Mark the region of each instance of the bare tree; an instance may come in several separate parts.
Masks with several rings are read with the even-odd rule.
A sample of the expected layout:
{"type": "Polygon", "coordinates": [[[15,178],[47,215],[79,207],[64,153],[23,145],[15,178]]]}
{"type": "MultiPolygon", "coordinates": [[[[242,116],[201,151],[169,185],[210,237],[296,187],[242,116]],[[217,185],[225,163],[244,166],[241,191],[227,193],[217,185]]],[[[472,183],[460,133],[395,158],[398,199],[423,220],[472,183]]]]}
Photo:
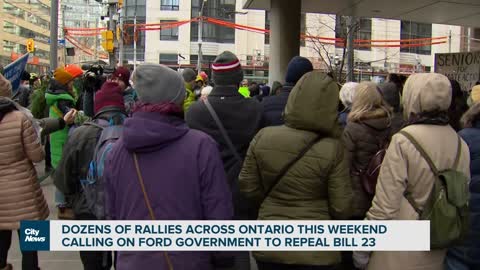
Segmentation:
{"type": "Polygon", "coordinates": [[[328,19],[335,21],[335,27],[332,26],[320,19],[318,23],[317,29],[315,29],[315,33],[307,33],[306,37],[305,37],[308,42],[310,48],[314,50],[318,55],[325,67],[327,72],[331,74],[337,82],[343,83],[348,75],[344,69],[346,64],[347,47],[347,43],[346,41],[350,31],[358,32],[359,24],[358,20],[354,23],[352,27],[347,27],[345,17],[343,16],[328,15],[328,19]],[[330,40],[320,39],[316,34],[325,32],[325,30],[335,32],[336,40],[330,40]],[[341,48],[340,57],[337,53],[337,48],[341,48]]]}
{"type": "MultiPolygon", "coordinates": [[[[355,37],[360,29],[360,19],[355,20],[351,27],[347,27],[347,23],[346,16],[327,15],[327,16],[324,15],[319,18],[316,25],[311,29],[312,31],[306,34],[305,38],[309,47],[316,52],[323,64],[325,70],[331,74],[337,82],[344,83],[349,74],[346,67],[347,63],[347,38],[351,31],[355,37]],[[327,33],[328,32],[334,32],[336,40],[321,39],[318,37],[327,33]],[[335,24],[335,28],[331,26],[335,24]]],[[[395,56],[400,52],[398,51],[390,55],[388,53],[388,48],[383,48],[385,57],[381,59],[377,59],[365,61],[354,57],[355,60],[364,64],[373,64],[371,63],[386,61],[395,56]]],[[[366,45],[370,45],[370,43],[363,43],[366,45]]]]}

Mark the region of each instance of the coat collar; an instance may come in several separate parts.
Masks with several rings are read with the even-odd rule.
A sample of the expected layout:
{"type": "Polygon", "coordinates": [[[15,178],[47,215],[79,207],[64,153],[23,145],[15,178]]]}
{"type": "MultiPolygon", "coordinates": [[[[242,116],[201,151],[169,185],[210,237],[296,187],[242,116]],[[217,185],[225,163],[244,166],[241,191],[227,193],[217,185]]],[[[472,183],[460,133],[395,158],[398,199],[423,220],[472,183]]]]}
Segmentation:
{"type": "Polygon", "coordinates": [[[238,87],[237,87],[233,85],[217,85],[219,86],[215,86],[209,96],[220,97],[243,97],[238,91],[238,87]]]}

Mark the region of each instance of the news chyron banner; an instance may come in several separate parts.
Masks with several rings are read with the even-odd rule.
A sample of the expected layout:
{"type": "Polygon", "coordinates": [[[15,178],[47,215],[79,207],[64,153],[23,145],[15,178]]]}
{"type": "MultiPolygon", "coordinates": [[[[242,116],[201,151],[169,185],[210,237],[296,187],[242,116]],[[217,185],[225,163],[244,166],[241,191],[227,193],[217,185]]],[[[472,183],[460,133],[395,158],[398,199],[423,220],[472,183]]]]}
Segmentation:
{"type": "Polygon", "coordinates": [[[430,251],[430,232],[429,221],[69,221],[54,220],[50,221],[21,221],[21,239],[20,244],[23,251],[41,250],[46,251],[105,251],[109,250],[124,251],[278,251],[318,251],[341,250],[388,251],[430,251]]]}

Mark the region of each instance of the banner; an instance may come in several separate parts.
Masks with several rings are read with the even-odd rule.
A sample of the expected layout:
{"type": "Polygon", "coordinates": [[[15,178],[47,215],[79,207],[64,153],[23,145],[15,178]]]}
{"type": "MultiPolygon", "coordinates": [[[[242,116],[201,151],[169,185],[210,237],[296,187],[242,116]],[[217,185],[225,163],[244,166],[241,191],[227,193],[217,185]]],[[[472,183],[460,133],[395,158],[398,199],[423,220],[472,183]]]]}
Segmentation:
{"type": "Polygon", "coordinates": [[[478,80],[480,80],[480,51],[478,52],[455,53],[435,54],[435,72],[442,74],[448,77],[449,79],[458,81],[463,91],[469,92],[478,80]]]}
{"type": "Polygon", "coordinates": [[[20,246],[23,251],[39,250],[64,251],[98,251],[103,250],[134,251],[298,251],[362,250],[367,251],[430,251],[430,226],[429,221],[76,221],[53,220],[51,221],[22,221],[20,231],[20,246]]]}
{"type": "Polygon", "coordinates": [[[21,79],[21,77],[29,58],[29,54],[27,53],[22,56],[13,62],[8,65],[4,68],[4,77],[10,81],[12,85],[12,89],[13,95],[14,97],[18,89],[20,85],[21,79]]]}

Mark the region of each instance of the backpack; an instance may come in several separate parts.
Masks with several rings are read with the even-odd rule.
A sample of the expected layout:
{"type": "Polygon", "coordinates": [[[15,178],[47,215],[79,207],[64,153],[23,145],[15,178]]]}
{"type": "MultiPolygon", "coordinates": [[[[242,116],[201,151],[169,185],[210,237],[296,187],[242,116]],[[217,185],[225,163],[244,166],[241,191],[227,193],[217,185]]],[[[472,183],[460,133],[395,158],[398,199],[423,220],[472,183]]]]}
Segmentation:
{"type": "Polygon", "coordinates": [[[419,215],[420,220],[430,220],[430,244],[432,249],[440,249],[450,247],[461,241],[468,232],[469,228],[469,178],[463,173],[457,170],[461,154],[462,146],[460,137],[458,135],[458,148],[457,153],[453,167],[443,171],[439,171],[432,160],[418,142],[408,133],[404,131],[398,132],[406,137],[415,147],[420,153],[422,157],[426,160],[435,176],[435,181],[429,197],[422,211],[414,200],[410,192],[406,191],[404,195],[408,201],[419,215]]]}
{"type": "Polygon", "coordinates": [[[380,144],[380,148],[370,160],[367,167],[364,171],[360,172],[360,178],[362,186],[364,190],[367,194],[371,196],[375,195],[375,192],[380,169],[384,159],[389,143],[387,139],[386,139],[380,144]]]}
{"type": "MultiPolygon", "coordinates": [[[[114,124],[112,119],[108,121],[102,119],[98,119],[93,122],[86,122],[85,124],[97,127],[102,130],[97,142],[92,160],[89,164],[89,167],[86,179],[80,180],[85,196],[87,206],[91,213],[97,217],[97,219],[101,220],[105,219],[104,188],[104,178],[103,180],[105,162],[108,154],[112,149],[114,144],[120,137],[123,130],[123,126],[114,124]]],[[[122,115],[122,121],[125,116],[122,115]]]]}

